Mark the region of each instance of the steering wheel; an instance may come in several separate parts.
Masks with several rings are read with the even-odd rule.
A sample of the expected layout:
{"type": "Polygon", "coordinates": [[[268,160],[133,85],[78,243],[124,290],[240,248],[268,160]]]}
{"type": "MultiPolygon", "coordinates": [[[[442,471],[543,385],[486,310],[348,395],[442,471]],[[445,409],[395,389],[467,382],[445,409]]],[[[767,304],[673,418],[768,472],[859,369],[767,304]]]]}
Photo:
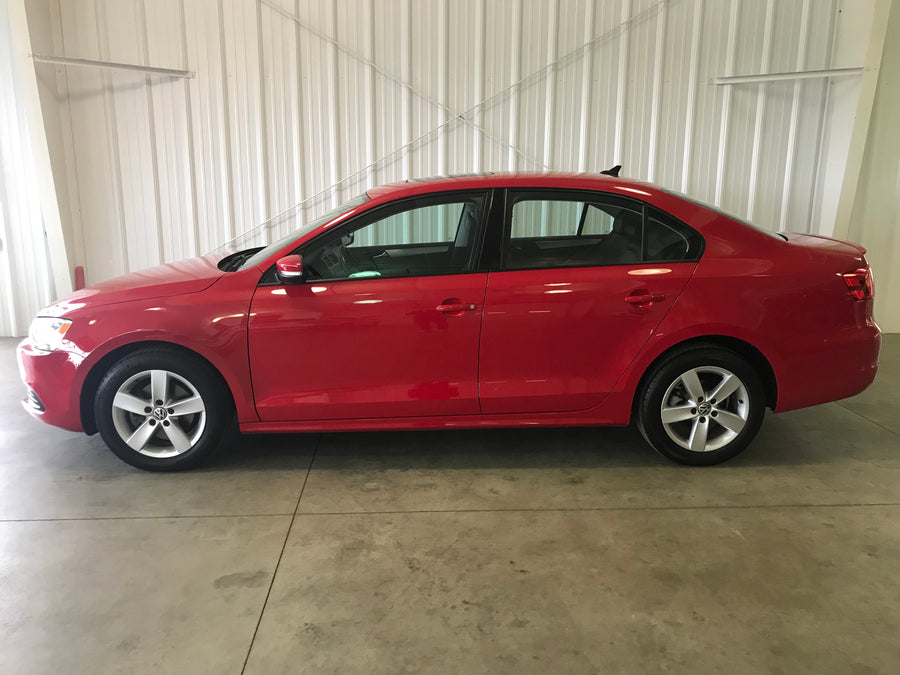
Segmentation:
{"type": "Polygon", "coordinates": [[[348,249],[348,245],[344,243],[344,237],[339,245],[341,255],[341,259],[345,269],[345,276],[349,277],[353,272],[357,271],[356,266],[353,262],[353,260],[348,249]]]}

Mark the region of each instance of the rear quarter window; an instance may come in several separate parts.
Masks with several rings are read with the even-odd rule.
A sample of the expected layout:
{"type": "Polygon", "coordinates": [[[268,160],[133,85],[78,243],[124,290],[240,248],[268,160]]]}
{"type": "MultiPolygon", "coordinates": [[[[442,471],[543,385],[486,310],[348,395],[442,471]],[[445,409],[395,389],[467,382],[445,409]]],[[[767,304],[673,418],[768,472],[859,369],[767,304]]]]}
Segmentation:
{"type": "Polygon", "coordinates": [[[697,232],[667,214],[654,208],[648,207],[645,230],[644,257],[644,262],[673,262],[698,260],[703,249],[703,239],[697,232]]]}

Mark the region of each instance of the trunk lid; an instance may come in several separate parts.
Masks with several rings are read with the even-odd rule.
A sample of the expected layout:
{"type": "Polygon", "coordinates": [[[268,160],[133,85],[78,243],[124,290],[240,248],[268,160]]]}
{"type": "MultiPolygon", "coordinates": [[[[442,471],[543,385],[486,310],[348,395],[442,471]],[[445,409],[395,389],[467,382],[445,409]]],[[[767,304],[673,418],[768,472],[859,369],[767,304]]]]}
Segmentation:
{"type": "Polygon", "coordinates": [[[804,247],[813,250],[817,250],[827,254],[840,254],[849,255],[855,258],[862,258],[866,252],[865,248],[857,244],[821,235],[794,233],[783,233],[789,243],[804,247]]]}

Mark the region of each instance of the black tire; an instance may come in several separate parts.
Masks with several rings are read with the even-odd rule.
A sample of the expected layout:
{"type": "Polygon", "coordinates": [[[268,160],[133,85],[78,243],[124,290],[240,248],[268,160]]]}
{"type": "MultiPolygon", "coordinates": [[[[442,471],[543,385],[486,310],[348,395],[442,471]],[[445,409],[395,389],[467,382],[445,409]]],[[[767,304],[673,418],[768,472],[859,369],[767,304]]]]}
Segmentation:
{"type": "Polygon", "coordinates": [[[763,420],[766,404],[764,391],[760,378],[749,363],[739,355],[719,345],[698,343],[675,351],[652,369],[638,395],[637,408],[637,425],[647,442],[661,454],[676,462],[691,465],[713,465],[729,460],[745,449],[756,436],[763,420]],[[736,381],[740,386],[722,399],[709,400],[720,385],[724,385],[720,392],[725,393],[736,381]],[[663,422],[663,404],[665,400],[667,421],[663,422]]]}
{"type": "Polygon", "coordinates": [[[94,403],[94,414],[98,430],[104,441],[117,456],[133,466],[149,471],[176,471],[196,467],[219,446],[234,417],[233,404],[220,375],[204,360],[179,351],[162,348],[152,348],[129,354],[113,365],[102,379],[94,403]],[[157,393],[163,391],[166,400],[154,399],[154,385],[157,393]]]}

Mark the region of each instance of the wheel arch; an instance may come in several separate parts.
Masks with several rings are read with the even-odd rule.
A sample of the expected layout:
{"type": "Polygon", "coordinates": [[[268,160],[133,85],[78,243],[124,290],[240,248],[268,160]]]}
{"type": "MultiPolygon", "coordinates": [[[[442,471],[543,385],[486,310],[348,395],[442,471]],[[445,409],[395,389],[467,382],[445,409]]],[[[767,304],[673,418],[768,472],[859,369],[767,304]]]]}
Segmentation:
{"type": "Polygon", "coordinates": [[[215,372],[232,405],[235,405],[233,392],[226,379],[215,365],[201,354],[191,349],[178,344],[161,340],[145,340],[126,344],[113,349],[98,360],[90,369],[81,387],[79,405],[82,428],[89,435],[95,434],[98,430],[94,416],[94,402],[100,384],[104,376],[115,363],[128,355],[141,351],[152,349],[161,349],[183,354],[203,361],[215,372]]]}
{"type": "Polygon", "coordinates": [[[687,348],[707,344],[726,348],[747,360],[758,374],[763,385],[766,399],[766,406],[773,410],[776,410],[778,391],[777,380],[774,369],[769,361],[761,351],[749,342],[734,337],[723,335],[706,335],[687,339],[672,345],[657,356],[645,369],[634,392],[632,403],[632,417],[636,414],[638,404],[648,381],[659,365],[669,358],[675,353],[687,348]]]}

